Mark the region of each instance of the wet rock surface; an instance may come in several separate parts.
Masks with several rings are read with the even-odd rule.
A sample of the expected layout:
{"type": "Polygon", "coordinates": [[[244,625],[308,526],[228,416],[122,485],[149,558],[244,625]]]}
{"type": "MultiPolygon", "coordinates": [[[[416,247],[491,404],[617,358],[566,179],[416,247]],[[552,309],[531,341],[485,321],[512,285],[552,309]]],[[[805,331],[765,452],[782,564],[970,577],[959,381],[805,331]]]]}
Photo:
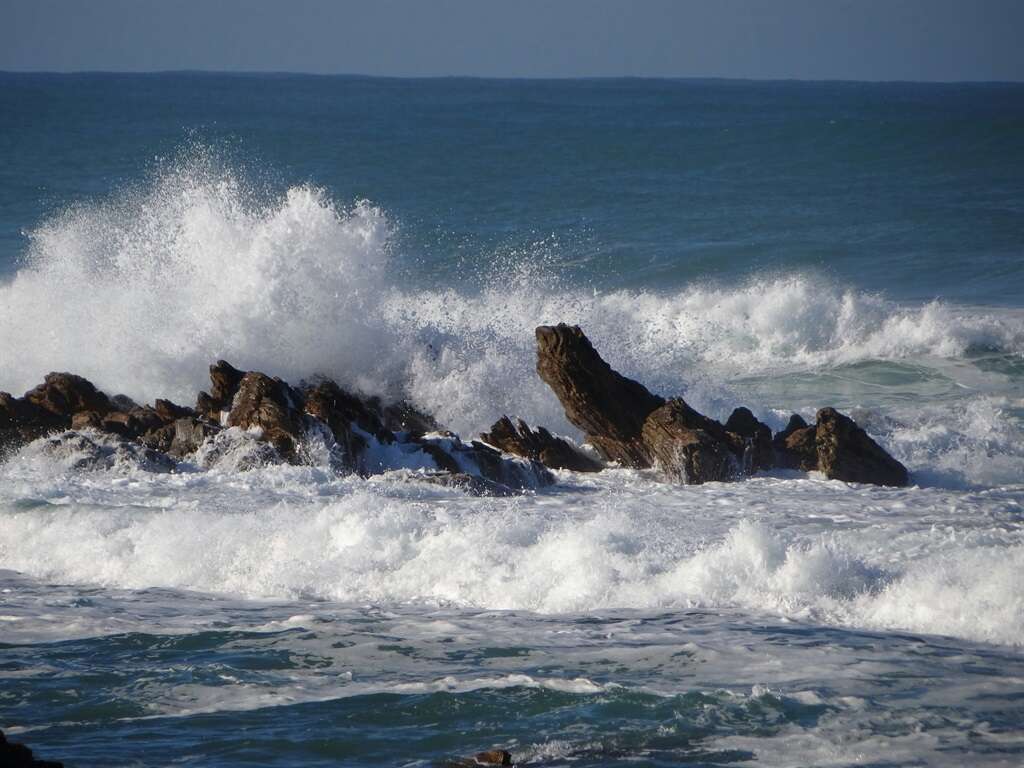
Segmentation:
{"type": "Polygon", "coordinates": [[[832,408],[824,408],[818,411],[815,438],[818,469],[829,478],[848,482],[869,483],[892,486],[906,486],[909,480],[906,468],[887,453],[851,419],[832,408]]]}
{"type": "MultiPolygon", "coordinates": [[[[446,479],[429,479],[480,494],[499,495],[544,487],[555,482],[549,468],[596,472],[605,466],[551,431],[502,416],[480,440],[462,441],[408,401],[383,405],[378,398],[360,396],[323,377],[296,386],[258,371],[242,371],[222,359],[210,367],[210,391],[198,393],[195,410],[160,398],[151,406],[138,404],[122,394],[110,398],[86,379],[69,373],[52,373],[21,398],[0,392],[0,460],[39,438],[48,438],[40,450],[82,469],[104,469],[128,464],[154,471],[174,471],[179,461],[202,467],[227,466],[242,470],[283,462],[295,464],[325,463],[336,471],[375,475],[400,467],[416,467],[446,479]]],[[[904,485],[909,481],[906,470],[849,418],[830,408],[819,410],[814,426],[795,415],[777,436],[746,407],[735,408],[725,425],[696,411],[680,397],[666,400],[618,373],[602,359],[579,327],[562,325],[537,327],[538,373],[559,398],[566,415],[603,459],[636,469],[656,468],[673,481],[690,484],[725,480],[775,467],[821,471],[826,477],[851,482],[904,485]]]]}
{"type": "Polygon", "coordinates": [[[481,440],[505,452],[536,461],[551,469],[565,469],[581,472],[596,472],[603,469],[603,465],[598,461],[586,455],[566,440],[556,437],[543,427],[533,429],[520,418],[515,425],[507,416],[503,417],[493,424],[489,432],[481,433],[481,440]]]}
{"type": "Polygon", "coordinates": [[[600,356],[579,327],[560,324],[556,326],[540,326],[535,330],[538,349],[537,371],[541,378],[555,393],[564,408],[567,419],[584,433],[586,439],[606,460],[632,467],[647,467],[651,465],[649,452],[641,437],[644,422],[649,414],[664,403],[663,398],[652,394],[641,384],[617,373],[600,356]]]}
{"type": "MultiPolygon", "coordinates": [[[[831,479],[883,485],[907,485],[908,472],[849,418],[828,407],[819,411],[816,425],[809,425],[795,414],[785,429],[776,436],[745,407],[736,408],[724,425],[694,410],[681,397],[665,401],[636,382],[619,375],[601,358],[579,327],[562,325],[537,327],[538,373],[558,397],[570,422],[585,432],[587,439],[605,459],[640,470],[655,466],[671,480],[688,484],[718,481],[777,467],[822,472],[831,479]]],[[[495,439],[521,451],[530,447],[511,423],[499,422],[495,439]]]]}

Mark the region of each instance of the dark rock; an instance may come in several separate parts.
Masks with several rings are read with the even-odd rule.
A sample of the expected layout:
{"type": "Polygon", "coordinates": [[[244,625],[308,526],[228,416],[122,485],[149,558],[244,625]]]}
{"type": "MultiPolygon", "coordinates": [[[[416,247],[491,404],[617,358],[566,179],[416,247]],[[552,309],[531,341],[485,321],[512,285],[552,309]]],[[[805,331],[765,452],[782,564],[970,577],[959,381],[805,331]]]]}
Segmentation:
{"type": "Polygon", "coordinates": [[[220,422],[220,413],[231,409],[234,397],[245,374],[223,360],[218,360],[215,364],[210,366],[211,389],[209,394],[201,391],[197,398],[196,410],[200,416],[204,416],[215,422],[220,422]]]}
{"type": "Polygon", "coordinates": [[[790,435],[800,429],[804,429],[808,426],[805,420],[798,414],[792,414],[785,428],[774,435],[773,442],[774,447],[779,448],[784,448],[786,441],[790,435]]]}
{"type": "Polygon", "coordinates": [[[395,441],[395,435],[385,427],[377,411],[368,403],[338,386],[333,380],[322,379],[306,387],[303,392],[305,413],[327,425],[343,453],[342,462],[344,467],[365,474],[371,470],[365,465],[364,458],[369,438],[387,446],[395,441]]]}
{"type": "Polygon", "coordinates": [[[537,461],[550,468],[557,469],[567,469],[579,472],[594,472],[602,470],[604,465],[584,454],[566,440],[554,436],[543,427],[533,430],[521,418],[515,426],[508,417],[502,416],[491,428],[489,432],[480,435],[483,441],[508,453],[537,461]]]}
{"type": "Polygon", "coordinates": [[[775,458],[777,465],[783,468],[796,469],[803,471],[813,471],[818,469],[818,456],[816,444],[816,426],[805,426],[789,433],[782,442],[780,447],[776,444],[775,458]]]}
{"type": "Polygon", "coordinates": [[[381,415],[384,427],[391,432],[404,432],[412,436],[420,436],[427,433],[440,431],[441,427],[433,416],[422,411],[406,401],[401,401],[389,405],[383,408],[381,415]]]}
{"type": "Polygon", "coordinates": [[[512,757],[510,753],[504,750],[491,750],[476,754],[473,759],[477,764],[487,765],[512,766],[512,757]]]}
{"type": "MultiPolygon", "coordinates": [[[[166,453],[170,453],[175,434],[175,424],[173,423],[163,425],[156,429],[150,430],[139,438],[140,443],[150,448],[166,453]]],[[[184,454],[175,454],[176,457],[181,458],[184,454]]]]}
{"type": "Polygon", "coordinates": [[[129,411],[112,411],[101,419],[100,428],[104,431],[130,439],[138,439],[148,432],[164,426],[165,422],[151,407],[136,407],[129,411]]]}
{"type": "Polygon", "coordinates": [[[178,405],[166,399],[156,399],[154,403],[153,410],[162,421],[166,424],[172,423],[178,419],[189,416],[194,416],[196,412],[192,409],[178,405]]]}
{"type": "Polygon", "coordinates": [[[829,478],[849,482],[868,483],[891,486],[906,486],[909,481],[908,472],[902,464],[887,453],[851,419],[832,408],[824,408],[818,411],[815,436],[818,469],[829,478]]]}
{"type": "Polygon", "coordinates": [[[94,411],[82,411],[72,415],[71,424],[71,428],[75,430],[90,429],[102,430],[103,417],[94,411]]]}
{"type": "Polygon", "coordinates": [[[104,393],[97,390],[91,382],[79,376],[65,372],[47,374],[43,383],[25,394],[25,400],[53,414],[69,419],[75,413],[81,411],[94,411],[103,416],[113,409],[109,399],[104,393]]]}
{"type": "Polygon", "coordinates": [[[726,442],[700,426],[705,417],[701,416],[680,399],[671,399],[650,414],[644,424],[642,434],[644,444],[657,467],[672,479],[685,484],[701,484],[705,482],[726,480],[738,474],[740,468],[736,457],[726,442]]]}
{"type": "Polygon", "coordinates": [[[138,404],[128,396],[123,394],[117,394],[110,398],[110,405],[112,410],[124,412],[126,413],[138,408],[138,404]]]}
{"type": "Polygon", "coordinates": [[[249,372],[244,374],[239,382],[227,420],[228,426],[236,426],[246,429],[259,428],[262,432],[263,439],[270,443],[287,460],[296,462],[305,425],[302,413],[302,396],[283,381],[258,372],[249,372]]]}
{"type": "Polygon", "coordinates": [[[744,445],[742,457],[742,464],[744,472],[748,474],[759,470],[772,468],[775,464],[771,430],[768,426],[757,419],[750,410],[745,407],[738,407],[732,413],[724,426],[726,431],[742,438],[744,445]]]}
{"type": "Polygon", "coordinates": [[[70,418],[53,413],[23,398],[15,398],[8,393],[0,392],[0,461],[4,460],[18,451],[25,444],[56,431],[62,431],[70,426],[70,418]]]}
{"type": "Polygon", "coordinates": [[[64,768],[61,762],[43,760],[35,758],[31,749],[23,744],[9,741],[0,730],[0,765],[4,768],[64,768]]]}
{"type": "Polygon", "coordinates": [[[651,460],[641,436],[644,423],[650,413],[665,403],[663,399],[651,393],[642,385],[617,373],[601,358],[579,327],[560,324],[556,326],[541,326],[536,329],[538,348],[537,373],[552,389],[561,403],[569,421],[584,432],[586,440],[607,460],[620,462],[623,466],[642,468],[650,466],[651,460]]]}

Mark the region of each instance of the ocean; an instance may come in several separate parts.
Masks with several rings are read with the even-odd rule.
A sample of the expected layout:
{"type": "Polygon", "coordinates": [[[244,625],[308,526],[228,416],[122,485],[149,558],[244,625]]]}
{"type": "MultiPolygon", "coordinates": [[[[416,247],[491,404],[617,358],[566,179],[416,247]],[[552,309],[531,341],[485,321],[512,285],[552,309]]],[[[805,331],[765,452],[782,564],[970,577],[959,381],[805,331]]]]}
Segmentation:
{"type": "Polygon", "coordinates": [[[733,482],[673,486],[651,471],[558,472],[556,485],[509,498],[479,497],[393,473],[364,478],[313,465],[187,465],[163,475],[129,462],[90,472],[30,444],[0,466],[0,730],[45,758],[76,766],[430,766],[498,747],[526,766],[1020,766],[1024,760],[1024,85],[999,84],[823,83],[616,79],[531,81],[174,73],[162,74],[0,74],[0,389],[19,396],[52,371],[74,371],[109,393],[192,404],[217,358],[295,382],[321,373],[360,393],[407,399],[468,440],[506,414],[582,440],[535,369],[537,324],[578,323],[613,368],[720,420],[743,404],[774,429],[827,405],[847,412],[911,471],[909,488],[882,488],[778,469],[733,482]]]}

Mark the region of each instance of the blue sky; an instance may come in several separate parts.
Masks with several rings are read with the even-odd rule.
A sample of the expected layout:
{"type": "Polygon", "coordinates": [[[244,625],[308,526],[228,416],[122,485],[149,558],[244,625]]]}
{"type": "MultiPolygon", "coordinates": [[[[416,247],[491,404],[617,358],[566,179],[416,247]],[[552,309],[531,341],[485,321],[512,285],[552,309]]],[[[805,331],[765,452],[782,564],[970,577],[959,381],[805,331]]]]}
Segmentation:
{"type": "Polygon", "coordinates": [[[0,70],[139,71],[186,69],[241,71],[280,71],[408,76],[452,75],[530,77],[637,76],[891,80],[1024,80],[1024,0],[546,0],[360,0],[21,0],[0,0],[0,70]]]}

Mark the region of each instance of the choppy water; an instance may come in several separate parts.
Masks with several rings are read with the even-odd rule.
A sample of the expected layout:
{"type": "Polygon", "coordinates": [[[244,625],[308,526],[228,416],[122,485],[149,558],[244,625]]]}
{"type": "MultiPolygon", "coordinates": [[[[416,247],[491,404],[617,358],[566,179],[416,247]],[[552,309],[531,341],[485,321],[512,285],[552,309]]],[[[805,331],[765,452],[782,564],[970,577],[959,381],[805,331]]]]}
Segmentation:
{"type": "Polygon", "coordinates": [[[191,402],[214,358],[292,379],[325,372],[349,387],[410,397],[453,429],[472,435],[506,412],[578,438],[534,370],[533,326],[579,322],[614,367],[720,418],[742,402],[774,426],[828,404],[848,409],[912,471],[911,489],[867,488],[782,471],[734,483],[678,488],[625,469],[590,477],[562,474],[556,487],[515,499],[481,499],[416,483],[403,473],[367,480],[335,477],[326,467],[191,470],[160,476],[127,464],[102,472],[79,472],[31,445],[0,469],[0,727],[68,765],[411,765],[501,746],[533,765],[1019,765],[1024,745],[1024,87],[599,81],[565,82],[419,81],[260,76],[0,76],[0,389],[21,394],[51,369],[80,372],[108,391],[191,402]]]}

